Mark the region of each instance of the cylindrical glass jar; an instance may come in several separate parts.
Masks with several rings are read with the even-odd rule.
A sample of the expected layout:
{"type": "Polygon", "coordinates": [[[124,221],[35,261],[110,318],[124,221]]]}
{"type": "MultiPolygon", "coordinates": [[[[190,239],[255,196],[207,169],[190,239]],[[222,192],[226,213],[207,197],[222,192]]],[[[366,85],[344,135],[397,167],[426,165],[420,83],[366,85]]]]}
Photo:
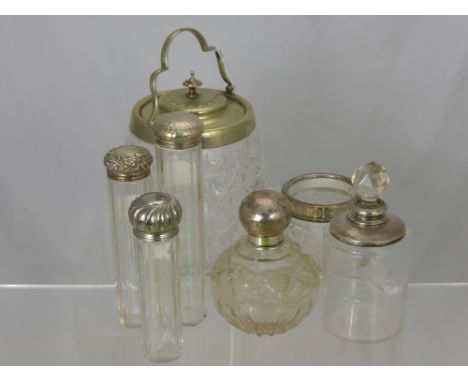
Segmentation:
{"type": "Polygon", "coordinates": [[[390,180],[385,169],[373,161],[358,168],[351,179],[357,195],[353,202],[350,210],[338,214],[331,220],[329,230],[325,235],[325,250],[322,275],[323,279],[323,289],[322,321],[325,327],[336,335],[352,341],[379,341],[397,334],[403,326],[406,295],[409,271],[409,240],[405,225],[398,217],[387,213],[387,205],[379,198],[390,180]]]}
{"type": "Polygon", "coordinates": [[[204,122],[204,130],[202,135],[205,213],[207,244],[207,265],[209,271],[220,253],[242,236],[242,230],[237,218],[237,209],[242,199],[251,192],[263,186],[263,174],[260,157],[259,141],[255,126],[255,119],[253,107],[247,100],[234,92],[234,86],[227,75],[221,54],[217,48],[208,44],[203,36],[197,30],[190,28],[182,28],[174,31],[166,39],[161,50],[161,67],[152,74],[150,80],[151,95],[143,98],[137,102],[132,111],[128,142],[143,145],[151,150],[154,143],[154,137],[151,131],[151,126],[156,116],[167,113],[181,111],[195,113],[204,122]],[[204,88],[192,71],[190,78],[182,83],[187,88],[159,91],[156,87],[158,76],[169,68],[168,61],[169,49],[174,39],[182,32],[192,33],[198,41],[203,51],[215,53],[221,76],[226,83],[226,90],[204,88]],[[223,213],[218,213],[222,209],[223,213]]]}
{"type": "Polygon", "coordinates": [[[150,173],[152,158],[148,150],[142,147],[129,145],[115,148],[109,151],[104,158],[104,162],[107,169],[111,234],[114,271],[117,295],[117,309],[120,323],[125,326],[136,327],[140,326],[140,314],[137,283],[137,271],[132,236],[132,228],[128,220],[128,209],[132,201],[138,196],[151,190],[152,184],[150,173]]]}
{"type": "Polygon", "coordinates": [[[150,360],[156,362],[162,362],[174,359],[181,355],[183,342],[180,306],[180,282],[178,262],[178,225],[181,219],[182,210],[176,199],[167,194],[152,192],[143,195],[135,200],[131,205],[128,211],[128,215],[132,224],[137,248],[138,282],[141,313],[143,343],[146,357],[150,360]]]}
{"type": "Polygon", "coordinates": [[[158,183],[159,191],[168,193],[175,196],[179,201],[184,212],[184,218],[180,225],[181,233],[179,237],[179,265],[181,281],[181,291],[182,321],[184,325],[197,325],[206,315],[206,259],[205,246],[203,188],[203,180],[201,158],[201,136],[203,129],[203,124],[199,118],[193,114],[182,112],[175,112],[161,115],[156,118],[154,126],[155,140],[155,155],[157,165],[158,183]]]}
{"type": "Polygon", "coordinates": [[[354,196],[354,190],[352,186],[350,178],[340,175],[328,173],[316,173],[298,176],[291,179],[284,184],[282,188],[282,192],[288,200],[292,213],[293,218],[286,231],[289,236],[299,243],[304,253],[314,256],[318,264],[321,265],[323,256],[323,242],[324,232],[328,231],[329,221],[338,213],[348,208],[354,196]]]}

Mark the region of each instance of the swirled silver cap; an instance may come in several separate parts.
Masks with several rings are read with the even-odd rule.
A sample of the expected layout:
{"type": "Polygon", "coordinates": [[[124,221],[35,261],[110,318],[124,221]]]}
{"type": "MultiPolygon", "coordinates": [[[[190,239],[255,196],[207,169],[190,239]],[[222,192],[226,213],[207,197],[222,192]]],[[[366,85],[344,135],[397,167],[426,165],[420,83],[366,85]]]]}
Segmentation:
{"type": "Polygon", "coordinates": [[[202,120],[192,113],[186,112],[172,112],[170,113],[165,113],[157,116],[152,127],[156,144],[163,147],[173,149],[186,149],[201,144],[201,140],[203,131],[203,124],[202,120]]]}
{"type": "Polygon", "coordinates": [[[104,156],[104,164],[107,170],[107,176],[113,180],[122,181],[132,181],[144,178],[150,175],[150,169],[152,162],[152,156],[146,148],[140,146],[128,145],[124,145],[112,149],[104,156]]]}
{"type": "Polygon", "coordinates": [[[133,201],[130,206],[128,213],[130,221],[133,226],[133,232],[136,237],[149,241],[162,241],[170,238],[178,234],[179,230],[179,226],[182,216],[182,209],[176,198],[166,193],[156,192],[151,192],[142,195],[133,201]]]}
{"type": "Polygon", "coordinates": [[[282,233],[289,224],[292,217],[288,202],[285,196],[278,192],[267,190],[259,190],[251,193],[245,197],[241,203],[239,210],[239,217],[242,224],[245,229],[249,234],[249,241],[253,244],[260,247],[268,247],[278,245],[282,240],[282,233]]]}

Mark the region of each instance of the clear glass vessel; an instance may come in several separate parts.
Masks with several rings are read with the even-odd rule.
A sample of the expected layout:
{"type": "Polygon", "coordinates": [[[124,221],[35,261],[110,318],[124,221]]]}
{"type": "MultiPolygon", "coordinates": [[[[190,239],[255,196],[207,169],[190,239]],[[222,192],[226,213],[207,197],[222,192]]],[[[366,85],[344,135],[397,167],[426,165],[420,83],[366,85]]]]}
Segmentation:
{"type": "Polygon", "coordinates": [[[121,146],[109,151],[106,155],[104,161],[107,169],[111,234],[114,272],[117,296],[117,310],[120,323],[125,326],[137,328],[140,324],[140,313],[137,282],[137,270],[135,260],[135,250],[132,244],[132,228],[128,220],[128,209],[132,201],[138,196],[151,190],[152,184],[150,173],[152,158],[148,150],[138,146],[121,146]]]}
{"type": "MultiPolygon", "coordinates": [[[[254,130],[250,135],[241,141],[226,146],[202,150],[202,163],[204,182],[203,186],[206,241],[206,251],[207,271],[210,272],[219,254],[238,240],[243,234],[243,229],[237,217],[238,207],[244,197],[254,190],[258,190],[264,186],[264,178],[261,163],[258,132],[254,130]],[[218,213],[222,208],[223,214],[218,213]]],[[[134,134],[130,133],[127,140],[131,144],[141,145],[150,150],[154,150],[154,144],[140,140],[134,134]]],[[[159,190],[157,172],[153,171],[153,183],[159,190]]],[[[156,164],[159,159],[155,158],[156,164]]]]}
{"type": "Polygon", "coordinates": [[[291,219],[290,211],[285,198],[281,194],[271,191],[256,191],[247,196],[243,201],[239,211],[241,222],[249,234],[223,252],[216,262],[211,276],[213,300],[219,313],[234,326],[243,331],[260,335],[271,335],[283,333],[297,326],[311,311],[317,300],[319,288],[319,271],[313,257],[303,254],[298,244],[292,240],[283,237],[282,233],[291,219]]]}
{"type": "Polygon", "coordinates": [[[323,289],[324,297],[322,307],[323,322],[326,328],[340,337],[355,341],[379,341],[390,337],[398,333],[403,327],[409,267],[408,260],[409,245],[408,237],[393,245],[381,247],[361,247],[349,245],[336,239],[327,232],[325,238],[325,245],[326,251],[323,269],[323,289]]]}
{"type": "Polygon", "coordinates": [[[203,125],[200,119],[192,113],[175,112],[162,115],[155,119],[154,130],[156,143],[155,150],[159,191],[168,193],[175,196],[179,200],[184,212],[184,218],[180,225],[181,233],[179,237],[179,265],[181,281],[181,291],[182,321],[184,325],[197,325],[206,315],[206,262],[204,225],[203,180],[201,158],[201,136],[203,129],[203,125]]]}
{"type": "Polygon", "coordinates": [[[330,230],[325,235],[325,250],[323,266],[323,291],[322,322],[327,329],[337,336],[354,341],[380,341],[396,335],[402,328],[404,320],[405,303],[409,271],[409,240],[405,225],[399,218],[386,212],[387,208],[385,202],[379,198],[389,182],[387,171],[373,161],[368,164],[359,167],[354,174],[352,179],[357,195],[350,211],[341,213],[330,221],[330,230]]]}
{"type": "Polygon", "coordinates": [[[181,219],[182,211],[180,205],[176,199],[167,194],[153,192],[145,194],[133,201],[128,211],[128,215],[132,224],[137,250],[138,280],[140,304],[141,308],[142,334],[145,354],[148,359],[155,362],[164,362],[180,357],[183,345],[180,298],[180,282],[178,262],[178,226],[181,219]]]}
{"type": "Polygon", "coordinates": [[[253,107],[247,100],[234,92],[234,86],[227,74],[221,54],[217,48],[208,44],[199,31],[191,28],[182,28],[174,31],[166,39],[161,50],[161,67],[150,76],[151,95],[139,100],[132,110],[128,142],[145,146],[151,151],[154,144],[154,137],[151,131],[151,126],[157,115],[180,111],[195,113],[204,122],[204,130],[202,136],[202,161],[204,180],[205,219],[207,242],[206,254],[208,271],[209,273],[219,254],[242,236],[242,230],[237,218],[237,210],[242,199],[251,192],[263,186],[263,173],[260,156],[259,139],[255,126],[255,119],[253,107]],[[183,82],[184,88],[160,91],[156,88],[159,75],[169,69],[168,60],[170,47],[174,39],[181,33],[191,33],[200,44],[203,51],[215,53],[221,76],[226,83],[226,89],[211,89],[202,87],[202,82],[198,80],[192,71],[189,79],[183,82]],[[223,213],[218,213],[222,209],[223,213]]]}
{"type": "Polygon", "coordinates": [[[307,254],[314,256],[321,267],[323,256],[323,244],[324,232],[328,231],[329,222],[333,216],[342,211],[347,210],[354,196],[354,190],[352,186],[350,178],[340,175],[328,173],[315,173],[298,176],[291,179],[284,184],[282,188],[283,195],[285,195],[289,202],[293,218],[286,231],[289,236],[300,244],[302,251],[307,254]]]}

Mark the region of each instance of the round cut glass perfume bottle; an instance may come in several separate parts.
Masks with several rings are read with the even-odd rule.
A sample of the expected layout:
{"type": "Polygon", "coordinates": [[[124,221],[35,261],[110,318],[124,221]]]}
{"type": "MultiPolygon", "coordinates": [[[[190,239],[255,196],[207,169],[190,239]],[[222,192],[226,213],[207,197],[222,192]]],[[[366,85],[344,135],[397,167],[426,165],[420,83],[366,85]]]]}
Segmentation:
{"type": "Polygon", "coordinates": [[[152,158],[148,150],[139,146],[126,145],[111,149],[105,156],[104,161],[107,171],[110,208],[112,246],[114,273],[117,295],[117,307],[120,323],[125,326],[136,327],[140,326],[140,313],[137,283],[137,272],[135,260],[135,250],[132,244],[132,227],[128,220],[128,209],[132,201],[141,194],[151,191],[152,185],[150,171],[152,158]]]}
{"type": "Polygon", "coordinates": [[[395,335],[401,330],[404,320],[405,303],[409,270],[409,237],[404,223],[397,217],[388,213],[386,204],[380,197],[390,181],[386,169],[373,161],[358,168],[351,179],[357,195],[349,211],[341,213],[331,220],[329,230],[325,237],[325,249],[322,273],[323,277],[323,297],[322,320],[325,327],[337,336],[354,341],[379,341],[395,335]]]}
{"type": "Polygon", "coordinates": [[[214,265],[212,276],[212,295],[218,312],[234,326],[243,331],[260,335],[271,335],[283,333],[299,324],[310,312],[316,303],[319,287],[319,271],[313,257],[303,254],[296,242],[283,236],[283,232],[291,220],[291,213],[286,198],[279,193],[265,190],[252,192],[243,200],[239,209],[240,220],[248,234],[222,253],[214,265]]]}
{"type": "Polygon", "coordinates": [[[295,177],[286,182],[282,188],[282,192],[288,200],[292,214],[292,220],[286,231],[288,235],[299,243],[304,253],[314,256],[319,266],[321,266],[323,255],[323,244],[324,232],[328,231],[329,221],[337,214],[348,209],[355,194],[350,178],[340,175],[328,173],[314,173],[295,177]]]}
{"type": "Polygon", "coordinates": [[[210,271],[218,255],[242,235],[242,229],[237,218],[237,210],[242,199],[249,193],[261,187],[263,179],[258,138],[253,107],[249,102],[234,91],[234,85],[228,77],[220,51],[215,46],[210,46],[200,32],[191,28],[181,28],[174,31],[166,38],[161,51],[161,67],[151,74],[150,81],[151,95],[145,97],[136,103],[132,111],[128,141],[135,144],[142,145],[153,151],[154,139],[151,127],[157,115],[182,111],[194,113],[203,120],[204,126],[202,137],[202,162],[204,177],[204,191],[207,246],[207,264],[210,271]],[[161,91],[157,86],[159,75],[169,69],[168,60],[170,48],[175,38],[182,33],[190,33],[195,37],[203,52],[213,52],[216,56],[219,72],[226,85],[225,89],[213,89],[205,88],[192,71],[189,79],[183,82],[185,88],[173,89],[161,91]]]}
{"type": "Polygon", "coordinates": [[[128,217],[133,227],[133,231],[136,248],[136,258],[141,314],[141,323],[144,348],[146,357],[150,360],[156,362],[162,362],[174,359],[181,355],[183,342],[182,335],[180,292],[180,282],[178,262],[178,241],[179,225],[182,215],[182,209],[176,198],[166,193],[151,192],[140,196],[132,202],[128,210],[128,217]]]}

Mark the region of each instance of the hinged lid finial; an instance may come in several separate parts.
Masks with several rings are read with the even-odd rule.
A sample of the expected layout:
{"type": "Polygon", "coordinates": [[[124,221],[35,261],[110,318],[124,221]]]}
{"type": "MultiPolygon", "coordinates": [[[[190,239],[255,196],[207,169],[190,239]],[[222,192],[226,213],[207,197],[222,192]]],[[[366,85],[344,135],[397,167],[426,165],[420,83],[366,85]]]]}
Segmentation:
{"type": "Polygon", "coordinates": [[[129,182],[141,179],[150,175],[152,160],[152,156],[146,148],[140,146],[130,145],[124,145],[112,149],[104,156],[104,164],[107,170],[107,176],[113,180],[129,182]]]}

